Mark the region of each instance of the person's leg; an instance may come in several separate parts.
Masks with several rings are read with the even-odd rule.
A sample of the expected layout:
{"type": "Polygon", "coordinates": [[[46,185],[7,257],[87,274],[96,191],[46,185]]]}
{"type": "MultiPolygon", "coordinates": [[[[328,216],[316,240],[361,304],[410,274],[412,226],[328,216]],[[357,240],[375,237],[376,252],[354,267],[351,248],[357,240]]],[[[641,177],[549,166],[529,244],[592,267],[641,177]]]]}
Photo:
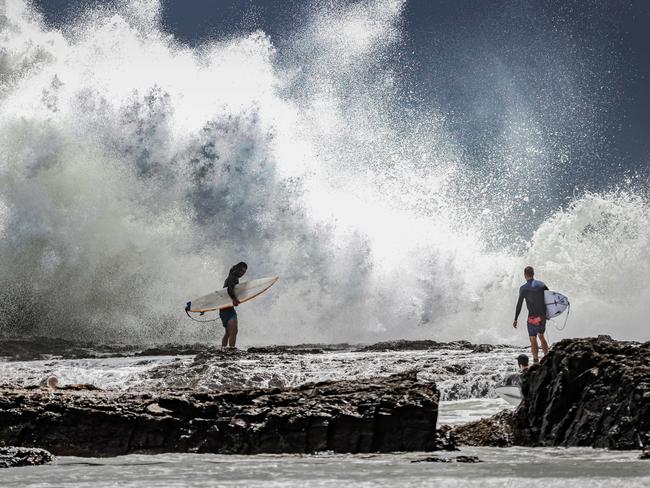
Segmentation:
{"type": "Polygon", "coordinates": [[[544,355],[545,358],[547,354],[548,356],[548,345],[545,339],[544,333],[539,333],[538,335],[541,345],[544,355]]]}
{"type": "Polygon", "coordinates": [[[224,334],[221,343],[224,348],[228,346],[231,341],[231,328],[228,327],[233,318],[236,322],[237,317],[236,313],[233,308],[227,308],[219,311],[220,318],[224,328],[224,334]]]}
{"type": "Polygon", "coordinates": [[[231,319],[228,323],[227,327],[228,341],[228,346],[234,348],[236,344],[237,335],[238,331],[238,320],[236,317],[231,319]]]}
{"type": "Polygon", "coordinates": [[[536,364],[539,362],[538,353],[539,352],[537,340],[537,331],[536,326],[527,321],[527,329],[530,341],[531,346],[531,350],[533,358],[533,363],[536,364]]]}
{"type": "Polygon", "coordinates": [[[537,364],[539,362],[538,353],[539,350],[536,336],[529,336],[530,341],[531,345],[531,351],[533,358],[533,364],[537,364]]]}

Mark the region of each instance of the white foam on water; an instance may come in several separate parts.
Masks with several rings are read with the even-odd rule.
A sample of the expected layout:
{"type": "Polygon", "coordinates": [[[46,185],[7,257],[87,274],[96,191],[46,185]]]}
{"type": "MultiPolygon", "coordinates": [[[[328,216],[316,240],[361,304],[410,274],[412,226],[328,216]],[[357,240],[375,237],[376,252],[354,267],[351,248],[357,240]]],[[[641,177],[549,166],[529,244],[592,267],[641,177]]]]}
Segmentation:
{"type": "Polygon", "coordinates": [[[163,356],[154,357],[120,358],[86,359],[76,359],[64,360],[58,359],[31,361],[0,362],[0,384],[15,386],[32,386],[41,384],[48,376],[55,376],[58,380],[58,385],[62,387],[71,385],[90,384],[102,389],[116,390],[124,390],[132,388],[137,390],[147,386],[143,379],[147,371],[161,365],[170,364],[179,365],[183,362],[187,363],[191,361],[189,357],[163,356]]]}
{"type": "MultiPolygon", "coordinates": [[[[362,379],[408,371],[417,371],[419,380],[435,382],[443,401],[488,398],[492,401],[487,408],[491,411],[499,401],[493,388],[509,374],[516,371],[516,357],[520,352],[511,348],[485,353],[474,353],[467,350],[360,352],[347,352],[308,354],[263,354],[223,357],[163,356],[83,359],[57,359],[33,361],[12,361],[0,362],[0,383],[22,386],[38,385],[50,375],[56,376],[61,386],[84,383],[111,390],[154,391],[178,388],[187,388],[214,392],[238,388],[294,387],[309,383],[336,380],[362,379]]],[[[479,410],[475,405],[467,405],[464,410],[479,410]]]]}

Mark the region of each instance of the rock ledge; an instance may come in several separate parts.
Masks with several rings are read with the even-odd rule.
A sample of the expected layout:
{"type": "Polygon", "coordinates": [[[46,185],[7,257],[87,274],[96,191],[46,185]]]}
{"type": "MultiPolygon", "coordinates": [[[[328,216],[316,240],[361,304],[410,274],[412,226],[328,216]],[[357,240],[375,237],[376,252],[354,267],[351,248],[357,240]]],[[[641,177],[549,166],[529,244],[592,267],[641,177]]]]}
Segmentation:
{"type": "Polygon", "coordinates": [[[306,453],[320,451],[351,452],[429,451],[436,449],[436,428],[439,394],[433,383],[419,381],[414,371],[390,376],[353,381],[332,381],[285,389],[238,390],[215,394],[178,390],[161,393],[126,393],[92,390],[56,390],[0,389],[0,444],[45,448],[57,455],[108,456],[132,453],[199,452],[251,454],[258,453],[306,453]]]}

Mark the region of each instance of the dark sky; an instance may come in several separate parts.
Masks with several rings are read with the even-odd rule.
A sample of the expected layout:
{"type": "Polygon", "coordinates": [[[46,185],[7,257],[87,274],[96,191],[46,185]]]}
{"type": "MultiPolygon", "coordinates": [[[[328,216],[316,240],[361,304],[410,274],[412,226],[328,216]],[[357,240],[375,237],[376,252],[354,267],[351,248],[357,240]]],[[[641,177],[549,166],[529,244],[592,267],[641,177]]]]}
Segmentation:
{"type": "MultiPolygon", "coordinates": [[[[646,172],[650,159],[650,1],[640,0],[411,0],[407,4],[404,16],[404,41],[395,61],[409,67],[403,72],[403,84],[416,93],[413,103],[432,104],[446,113],[455,114],[449,119],[467,148],[475,148],[478,157],[484,157],[480,143],[498,133],[502,121],[503,73],[507,74],[531,101],[532,107],[550,127],[557,120],[562,133],[558,135],[558,144],[573,145],[576,173],[589,169],[595,181],[606,173],[618,178],[626,169],[646,172]],[[579,93],[570,99],[556,79],[566,74],[579,93]],[[585,117],[583,113],[595,114],[593,120],[585,117]],[[567,108],[572,103],[582,108],[567,108]]],[[[259,28],[269,34],[281,53],[283,44],[291,41],[292,34],[313,8],[309,1],[277,0],[164,0],[163,23],[165,28],[182,42],[193,45],[213,39],[223,39],[259,28]]],[[[71,0],[43,1],[37,3],[49,22],[61,25],[80,11],[80,5],[93,5],[100,2],[71,0]]]]}

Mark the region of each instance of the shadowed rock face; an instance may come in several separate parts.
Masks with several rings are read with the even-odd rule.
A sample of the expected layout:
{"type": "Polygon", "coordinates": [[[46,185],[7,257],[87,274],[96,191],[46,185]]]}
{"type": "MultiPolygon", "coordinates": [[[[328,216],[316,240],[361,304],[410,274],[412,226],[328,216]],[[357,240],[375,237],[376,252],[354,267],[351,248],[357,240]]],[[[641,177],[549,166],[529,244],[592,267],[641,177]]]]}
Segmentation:
{"type": "Polygon", "coordinates": [[[514,432],[515,445],[576,446],[606,447],[613,449],[638,449],[643,445],[650,445],[650,341],[643,344],[613,341],[608,337],[602,336],[598,338],[564,340],[556,344],[539,366],[532,367],[523,377],[522,390],[525,398],[516,412],[514,432]]]}
{"type": "Polygon", "coordinates": [[[436,426],[439,394],[434,384],[418,381],[415,373],[404,373],[382,378],[375,378],[358,381],[331,381],[288,389],[243,390],[217,394],[182,391],[137,394],[66,388],[51,391],[7,388],[0,390],[0,445],[40,446],[58,455],[107,456],[133,453],[188,452],[239,453],[304,453],[327,450],[338,452],[376,452],[434,450],[436,445],[436,426]]]}

